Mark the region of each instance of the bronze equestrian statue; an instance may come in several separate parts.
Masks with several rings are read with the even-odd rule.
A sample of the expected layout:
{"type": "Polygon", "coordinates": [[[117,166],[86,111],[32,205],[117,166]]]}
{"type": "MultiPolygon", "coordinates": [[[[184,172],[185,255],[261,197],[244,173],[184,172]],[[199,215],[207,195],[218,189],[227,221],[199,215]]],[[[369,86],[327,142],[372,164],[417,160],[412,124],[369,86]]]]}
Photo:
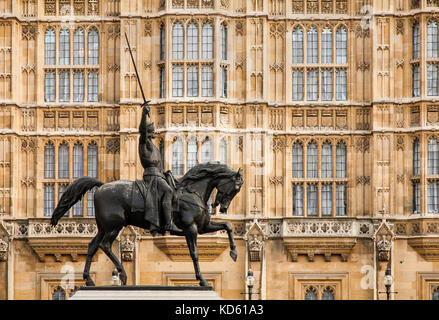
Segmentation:
{"type": "Polygon", "coordinates": [[[139,150],[143,167],[145,168],[144,179],[146,187],[139,181],[132,181],[122,180],[110,182],[105,184],[95,178],[85,177],[78,178],[69,185],[60,200],[51,217],[51,223],[54,227],[62,216],[88,191],[96,187],[94,198],[95,216],[98,232],[88,246],[88,251],[83,276],[87,286],[95,286],[89,274],[92,259],[98,248],[102,249],[115,265],[119,273],[122,284],[126,285],[127,277],[125,271],[121,263],[111,250],[113,242],[123,227],[131,225],[150,230],[152,234],[158,231],[162,233],[167,229],[174,235],[185,236],[193,262],[196,276],[202,286],[208,286],[200,271],[198,262],[197,241],[197,235],[223,230],[227,230],[230,246],[230,255],[235,262],[237,254],[231,227],[228,222],[212,222],[207,203],[210,196],[215,188],[217,192],[213,207],[220,206],[221,213],[226,213],[231,201],[240,190],[243,183],[242,169],[235,171],[227,165],[216,162],[210,162],[197,165],[188,171],[182,178],[167,182],[166,177],[173,177],[169,174],[163,175],[160,166],[160,154],[155,146],[151,145],[154,137],[154,127],[146,121],[145,115],[148,111],[148,105],[143,106],[140,128],[141,132],[139,150]],[[145,212],[133,207],[135,203],[147,203],[144,207],[145,212]],[[175,191],[171,183],[175,183],[175,191]]]}
{"type": "MultiPolygon", "coordinates": [[[[140,136],[139,139],[139,157],[144,170],[143,176],[144,184],[139,184],[139,188],[141,188],[145,197],[145,219],[149,221],[154,225],[150,228],[156,228],[160,227],[159,216],[161,210],[164,222],[163,231],[169,231],[177,233],[183,231],[173,224],[172,217],[174,191],[168,183],[162,171],[161,164],[161,154],[157,147],[153,144],[152,140],[155,136],[154,124],[147,121],[146,117],[149,112],[149,108],[146,103],[142,109],[142,115],[139,127],[140,136]]],[[[171,175],[167,177],[173,178],[171,175]]]]}

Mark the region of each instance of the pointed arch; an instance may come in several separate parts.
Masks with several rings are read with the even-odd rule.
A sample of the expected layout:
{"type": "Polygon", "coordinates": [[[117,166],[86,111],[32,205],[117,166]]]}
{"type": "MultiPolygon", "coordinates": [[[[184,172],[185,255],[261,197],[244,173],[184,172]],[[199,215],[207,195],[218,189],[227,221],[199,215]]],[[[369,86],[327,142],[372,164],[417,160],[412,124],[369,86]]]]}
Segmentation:
{"type": "Polygon", "coordinates": [[[99,34],[96,28],[94,27],[89,30],[88,35],[88,64],[91,65],[98,65],[99,63],[99,34]]]}
{"type": "Polygon", "coordinates": [[[54,29],[51,27],[45,31],[45,64],[48,65],[54,65],[56,62],[55,58],[56,52],[56,37],[54,29]]]}

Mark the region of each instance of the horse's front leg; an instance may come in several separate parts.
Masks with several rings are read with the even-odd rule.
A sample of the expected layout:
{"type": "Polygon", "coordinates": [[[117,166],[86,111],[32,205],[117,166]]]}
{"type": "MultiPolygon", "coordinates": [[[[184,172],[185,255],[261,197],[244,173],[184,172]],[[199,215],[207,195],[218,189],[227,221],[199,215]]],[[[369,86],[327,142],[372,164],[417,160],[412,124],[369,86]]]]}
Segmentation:
{"type": "Polygon", "coordinates": [[[230,254],[231,258],[235,261],[237,260],[237,253],[232,230],[230,223],[226,222],[218,222],[210,221],[208,225],[206,225],[200,233],[201,234],[214,232],[222,230],[226,230],[228,235],[230,246],[230,254]]]}
{"type": "Polygon", "coordinates": [[[200,280],[200,286],[208,286],[208,284],[201,274],[198,261],[197,237],[198,231],[196,226],[194,223],[189,226],[189,227],[184,229],[186,239],[190,253],[191,257],[193,261],[195,271],[196,279],[200,280]]]}

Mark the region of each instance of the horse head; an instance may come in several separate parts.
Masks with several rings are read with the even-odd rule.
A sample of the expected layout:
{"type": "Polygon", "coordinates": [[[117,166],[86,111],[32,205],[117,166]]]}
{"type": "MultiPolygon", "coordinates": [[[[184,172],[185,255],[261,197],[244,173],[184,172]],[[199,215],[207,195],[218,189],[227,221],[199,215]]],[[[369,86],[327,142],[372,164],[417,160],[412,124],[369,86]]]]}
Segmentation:
{"type": "Polygon", "coordinates": [[[213,205],[214,208],[220,205],[220,213],[226,213],[230,204],[232,200],[240,190],[244,182],[242,173],[243,173],[242,167],[239,169],[233,176],[221,179],[218,183],[217,188],[216,186],[217,192],[215,201],[213,205]]]}

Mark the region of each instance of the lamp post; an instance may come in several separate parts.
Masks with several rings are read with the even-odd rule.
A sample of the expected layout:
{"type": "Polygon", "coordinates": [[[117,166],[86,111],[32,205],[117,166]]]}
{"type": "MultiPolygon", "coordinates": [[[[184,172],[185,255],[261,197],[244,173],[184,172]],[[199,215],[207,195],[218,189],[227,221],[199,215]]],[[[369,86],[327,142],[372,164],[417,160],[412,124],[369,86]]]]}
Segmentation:
{"type": "Polygon", "coordinates": [[[388,266],[385,273],[384,280],[384,284],[386,288],[387,301],[388,300],[390,300],[390,290],[393,283],[393,278],[391,274],[390,266],[388,266]]]}
{"type": "Polygon", "coordinates": [[[250,269],[249,269],[247,274],[246,283],[248,288],[249,300],[252,300],[252,290],[254,285],[255,279],[253,275],[253,271],[250,269]]]}
{"type": "Polygon", "coordinates": [[[112,273],[112,282],[111,282],[113,286],[119,286],[120,284],[118,273],[117,269],[115,268],[112,273]]]}

